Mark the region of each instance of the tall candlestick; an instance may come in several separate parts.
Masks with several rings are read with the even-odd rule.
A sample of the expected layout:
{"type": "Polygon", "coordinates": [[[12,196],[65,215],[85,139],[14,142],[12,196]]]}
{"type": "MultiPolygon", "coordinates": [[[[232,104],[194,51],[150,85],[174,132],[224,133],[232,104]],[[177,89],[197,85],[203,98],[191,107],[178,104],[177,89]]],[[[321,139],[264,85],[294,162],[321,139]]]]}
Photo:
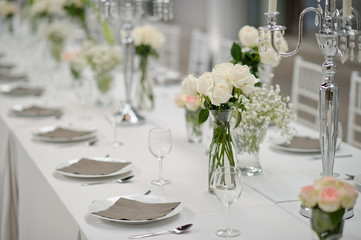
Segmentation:
{"type": "Polygon", "coordinates": [[[348,17],[352,15],[352,12],[351,8],[352,4],[352,0],[343,0],[343,17],[348,17]]]}
{"type": "Polygon", "coordinates": [[[277,0],[269,0],[268,12],[271,13],[277,12],[277,0]]]}

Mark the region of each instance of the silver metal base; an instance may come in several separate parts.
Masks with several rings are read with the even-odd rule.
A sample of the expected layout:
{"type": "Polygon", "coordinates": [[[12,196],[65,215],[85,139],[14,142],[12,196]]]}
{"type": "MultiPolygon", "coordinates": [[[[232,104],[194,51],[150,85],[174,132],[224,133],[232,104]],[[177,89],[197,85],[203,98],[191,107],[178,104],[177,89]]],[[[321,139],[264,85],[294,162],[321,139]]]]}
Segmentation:
{"type": "MultiPolygon", "coordinates": [[[[311,210],[307,207],[306,207],[301,204],[300,207],[300,214],[305,217],[310,218],[311,214],[311,210]]],[[[353,208],[351,209],[347,209],[344,215],[344,219],[348,219],[353,217],[354,216],[354,212],[353,208]]]]}
{"type": "Polygon", "coordinates": [[[140,125],[145,123],[145,118],[139,114],[133,106],[127,103],[126,104],[125,103],[120,111],[122,115],[122,117],[120,121],[115,124],[118,126],[129,126],[140,125]]]}

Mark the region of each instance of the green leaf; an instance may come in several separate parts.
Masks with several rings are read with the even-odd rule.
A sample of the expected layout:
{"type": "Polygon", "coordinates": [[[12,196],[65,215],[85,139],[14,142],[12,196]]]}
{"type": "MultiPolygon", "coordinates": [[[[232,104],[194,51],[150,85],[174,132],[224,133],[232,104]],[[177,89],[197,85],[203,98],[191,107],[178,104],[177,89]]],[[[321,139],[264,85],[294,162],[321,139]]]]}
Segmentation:
{"type": "Polygon", "coordinates": [[[241,61],[242,53],[242,51],[241,46],[234,42],[231,49],[231,55],[236,62],[237,62],[241,61]]]}
{"type": "Polygon", "coordinates": [[[235,128],[237,128],[239,125],[242,119],[242,116],[241,111],[240,113],[237,109],[236,113],[237,111],[236,123],[234,127],[235,128]]]}
{"type": "Polygon", "coordinates": [[[261,82],[256,82],[254,85],[254,87],[261,87],[261,82]]]}
{"type": "Polygon", "coordinates": [[[202,109],[199,114],[199,124],[202,124],[203,123],[208,119],[209,115],[209,110],[207,109],[202,109]]]}

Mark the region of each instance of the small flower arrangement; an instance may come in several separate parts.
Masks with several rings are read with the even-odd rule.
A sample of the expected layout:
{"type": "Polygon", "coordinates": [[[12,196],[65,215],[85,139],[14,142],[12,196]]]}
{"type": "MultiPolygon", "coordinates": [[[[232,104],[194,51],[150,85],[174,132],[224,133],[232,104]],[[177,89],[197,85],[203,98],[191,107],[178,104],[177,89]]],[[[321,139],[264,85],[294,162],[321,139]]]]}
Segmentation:
{"type": "MultiPolygon", "coordinates": [[[[269,65],[273,67],[278,66],[281,60],[281,56],[276,53],[271,45],[271,38],[269,32],[268,40],[265,47],[265,45],[259,46],[258,37],[258,30],[254,27],[248,25],[244,25],[239,31],[238,35],[239,43],[234,43],[231,49],[231,54],[233,58],[233,63],[237,63],[244,64],[249,66],[252,74],[258,75],[260,65],[269,65]],[[259,47],[266,48],[268,51],[262,51],[262,54],[260,55],[259,47]]],[[[287,43],[282,35],[276,43],[276,46],[278,46],[282,52],[288,51],[288,47],[287,43]]]]}
{"type": "Polygon", "coordinates": [[[62,55],[62,60],[69,62],[70,66],[71,73],[72,73],[74,80],[78,80],[80,77],[82,71],[87,65],[86,59],[84,57],[81,51],[70,51],[72,52],[67,52],[62,55]]]}
{"type": "Polygon", "coordinates": [[[48,24],[47,23],[43,29],[42,34],[49,43],[51,48],[51,52],[56,61],[60,62],[61,58],[61,53],[63,49],[64,45],[66,41],[70,36],[72,32],[73,28],[73,26],[67,22],[62,21],[59,21],[48,24]]]}
{"type": "Polygon", "coordinates": [[[121,64],[122,59],[121,56],[121,48],[117,46],[112,46],[105,44],[98,44],[100,45],[88,42],[85,46],[81,54],[82,54],[93,71],[96,79],[98,88],[101,93],[106,93],[110,88],[113,78],[111,75],[111,71],[121,64]]]}
{"type": "Polygon", "coordinates": [[[179,94],[175,99],[175,104],[179,107],[181,107],[185,109],[186,113],[187,133],[189,142],[198,142],[202,141],[202,129],[198,119],[199,113],[201,111],[202,107],[202,103],[199,98],[187,96],[186,94],[179,94]]]}
{"type": "Polygon", "coordinates": [[[17,5],[11,2],[9,2],[5,0],[1,0],[0,3],[0,15],[3,20],[7,22],[8,26],[9,32],[12,32],[13,30],[12,18],[18,10],[18,9],[17,5]]]}
{"type": "Polygon", "coordinates": [[[256,91],[251,92],[248,97],[241,96],[244,107],[242,110],[242,119],[240,125],[235,129],[235,133],[241,132],[242,136],[242,143],[249,153],[259,152],[258,136],[254,134],[255,129],[259,129],[265,126],[267,127],[269,123],[275,124],[280,129],[282,137],[286,135],[287,141],[291,140],[295,132],[294,128],[290,127],[290,120],[296,119],[296,115],[292,113],[292,105],[289,97],[282,97],[280,94],[281,90],[279,85],[267,87],[265,84],[256,91]]]}
{"type": "Polygon", "coordinates": [[[137,94],[138,98],[136,103],[140,109],[152,109],[154,106],[154,99],[152,86],[150,81],[148,78],[148,66],[149,68],[148,60],[149,56],[158,57],[157,49],[164,43],[165,39],[164,35],[160,32],[154,27],[150,25],[145,25],[136,27],[132,30],[131,35],[134,41],[135,48],[135,52],[139,57],[139,69],[141,73],[138,86],[137,94]]]}
{"type": "Polygon", "coordinates": [[[345,210],[352,209],[355,205],[358,193],[352,185],[332,177],[324,177],[323,179],[315,181],[313,185],[302,187],[299,197],[303,205],[312,209],[311,223],[313,231],[317,234],[320,240],[324,240],[329,239],[330,236],[337,237],[331,239],[338,239],[342,237],[343,221],[343,217],[345,210]]]}

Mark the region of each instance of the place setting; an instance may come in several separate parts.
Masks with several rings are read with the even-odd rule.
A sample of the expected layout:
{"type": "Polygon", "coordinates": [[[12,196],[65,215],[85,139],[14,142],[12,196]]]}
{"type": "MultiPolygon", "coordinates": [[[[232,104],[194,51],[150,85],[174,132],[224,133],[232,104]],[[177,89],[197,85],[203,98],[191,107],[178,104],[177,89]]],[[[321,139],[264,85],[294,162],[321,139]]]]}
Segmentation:
{"type": "Polygon", "coordinates": [[[33,139],[37,141],[55,143],[71,143],[85,141],[89,141],[97,139],[97,130],[93,129],[73,127],[68,127],[57,125],[48,126],[32,131],[33,139]]]}
{"type": "Polygon", "coordinates": [[[10,115],[13,116],[19,117],[30,118],[51,117],[52,116],[59,117],[63,114],[63,110],[61,107],[53,106],[44,106],[40,104],[28,104],[24,105],[20,104],[15,104],[17,105],[12,106],[9,110],[10,115]]]}
{"type": "Polygon", "coordinates": [[[43,94],[44,90],[43,88],[32,86],[28,84],[22,82],[20,83],[8,84],[4,84],[0,86],[0,92],[8,96],[16,97],[31,96],[39,96],[43,94]]]}

